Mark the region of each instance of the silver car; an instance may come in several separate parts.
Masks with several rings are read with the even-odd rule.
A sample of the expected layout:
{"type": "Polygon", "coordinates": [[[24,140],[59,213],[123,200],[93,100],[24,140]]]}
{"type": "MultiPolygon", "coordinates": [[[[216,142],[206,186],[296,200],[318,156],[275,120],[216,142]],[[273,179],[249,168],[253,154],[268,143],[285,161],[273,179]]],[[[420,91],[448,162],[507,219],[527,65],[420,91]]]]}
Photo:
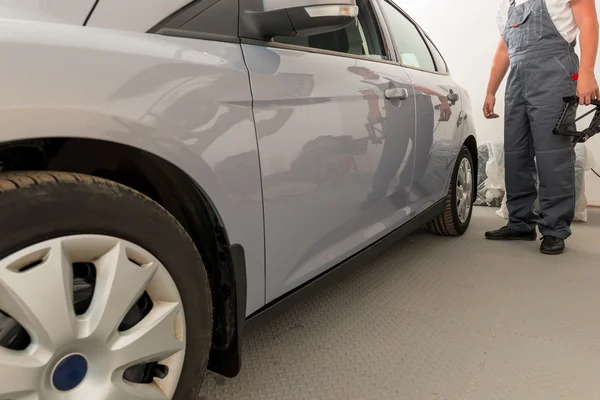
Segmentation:
{"type": "Polygon", "coordinates": [[[0,364],[0,400],[86,399],[91,400],[192,399],[198,392],[206,368],[231,378],[241,369],[241,336],[247,319],[337,266],[362,262],[417,228],[427,226],[433,233],[452,236],[463,234],[469,226],[475,190],[477,147],[468,93],[454,81],[442,56],[424,31],[390,0],[3,0],[0,4],[0,364]]]}

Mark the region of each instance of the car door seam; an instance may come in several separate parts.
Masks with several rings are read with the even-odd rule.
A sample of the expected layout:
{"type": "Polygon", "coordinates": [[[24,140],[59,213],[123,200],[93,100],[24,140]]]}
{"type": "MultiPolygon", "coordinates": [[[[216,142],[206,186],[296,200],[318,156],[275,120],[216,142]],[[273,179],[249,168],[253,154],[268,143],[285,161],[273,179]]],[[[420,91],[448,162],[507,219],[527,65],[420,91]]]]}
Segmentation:
{"type": "Polygon", "coordinates": [[[244,51],[243,45],[239,44],[241,55],[247,72],[249,89],[251,98],[250,108],[256,145],[257,154],[261,196],[262,222],[263,250],[263,304],[267,304],[267,269],[266,228],[265,211],[264,190],[262,164],[260,146],[258,131],[254,112],[255,100],[250,69],[244,51]]]}

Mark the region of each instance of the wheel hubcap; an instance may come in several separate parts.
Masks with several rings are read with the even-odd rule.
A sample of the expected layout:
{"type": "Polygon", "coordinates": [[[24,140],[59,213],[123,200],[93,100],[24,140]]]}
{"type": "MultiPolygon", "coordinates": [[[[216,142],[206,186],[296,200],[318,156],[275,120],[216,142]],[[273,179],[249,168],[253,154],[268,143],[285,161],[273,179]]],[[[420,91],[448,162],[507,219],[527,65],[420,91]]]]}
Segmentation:
{"type": "Polygon", "coordinates": [[[185,320],[180,296],[174,281],[160,261],[139,246],[117,238],[95,235],[80,235],[54,239],[28,247],[0,261],[0,375],[3,383],[0,387],[0,399],[66,399],[66,392],[73,393],[73,398],[134,400],[151,399],[170,400],[174,395],[183,366],[185,347],[185,320]]]}
{"type": "Polygon", "coordinates": [[[466,222],[470,215],[472,205],[473,185],[472,167],[471,164],[467,158],[463,158],[460,163],[457,176],[456,189],[456,205],[458,218],[460,222],[464,224],[466,222]]]}

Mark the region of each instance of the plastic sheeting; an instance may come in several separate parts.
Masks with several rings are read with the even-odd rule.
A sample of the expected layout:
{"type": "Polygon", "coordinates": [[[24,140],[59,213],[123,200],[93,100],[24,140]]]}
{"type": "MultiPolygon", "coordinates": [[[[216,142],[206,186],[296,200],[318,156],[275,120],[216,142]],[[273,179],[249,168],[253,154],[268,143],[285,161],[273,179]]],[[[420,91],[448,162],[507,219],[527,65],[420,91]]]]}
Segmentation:
{"type": "MultiPolygon", "coordinates": [[[[508,219],[508,211],[506,205],[506,197],[504,179],[505,175],[504,162],[504,151],[503,142],[493,142],[484,144],[479,147],[479,161],[478,194],[475,204],[485,206],[500,207],[496,213],[499,217],[508,219]]],[[[587,201],[585,193],[585,173],[595,167],[595,160],[592,153],[584,143],[575,146],[576,159],[575,166],[576,201],[575,214],[575,221],[587,222],[587,201]]],[[[536,213],[540,211],[537,199],[533,207],[536,213]]]]}
{"type": "Polygon", "coordinates": [[[481,145],[478,150],[479,156],[478,193],[475,205],[479,205],[495,207],[500,207],[505,193],[504,170],[504,151],[503,142],[492,142],[481,145]]]}

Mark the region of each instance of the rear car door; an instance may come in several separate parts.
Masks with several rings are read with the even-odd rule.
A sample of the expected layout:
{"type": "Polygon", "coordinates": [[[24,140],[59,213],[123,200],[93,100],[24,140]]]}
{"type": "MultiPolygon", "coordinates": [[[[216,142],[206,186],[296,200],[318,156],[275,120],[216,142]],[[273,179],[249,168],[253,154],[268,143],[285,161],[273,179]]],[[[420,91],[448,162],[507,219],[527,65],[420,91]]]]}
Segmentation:
{"type": "Polygon", "coordinates": [[[306,37],[277,38],[268,43],[242,41],[242,48],[249,71],[254,101],[254,114],[257,130],[264,198],[267,302],[273,300],[339,263],[396,228],[408,219],[407,203],[412,181],[414,161],[412,150],[415,137],[415,107],[412,85],[404,69],[396,63],[386,61],[390,54],[382,37],[375,13],[368,0],[357,0],[360,12],[356,23],[336,32],[306,37]]]}
{"type": "Polygon", "coordinates": [[[413,211],[420,212],[446,195],[450,176],[454,166],[457,133],[462,130],[462,106],[458,87],[454,82],[441,55],[433,43],[418,26],[390,0],[379,0],[378,5],[384,17],[398,60],[405,68],[414,86],[417,114],[416,152],[415,173],[409,203],[413,211]]]}

